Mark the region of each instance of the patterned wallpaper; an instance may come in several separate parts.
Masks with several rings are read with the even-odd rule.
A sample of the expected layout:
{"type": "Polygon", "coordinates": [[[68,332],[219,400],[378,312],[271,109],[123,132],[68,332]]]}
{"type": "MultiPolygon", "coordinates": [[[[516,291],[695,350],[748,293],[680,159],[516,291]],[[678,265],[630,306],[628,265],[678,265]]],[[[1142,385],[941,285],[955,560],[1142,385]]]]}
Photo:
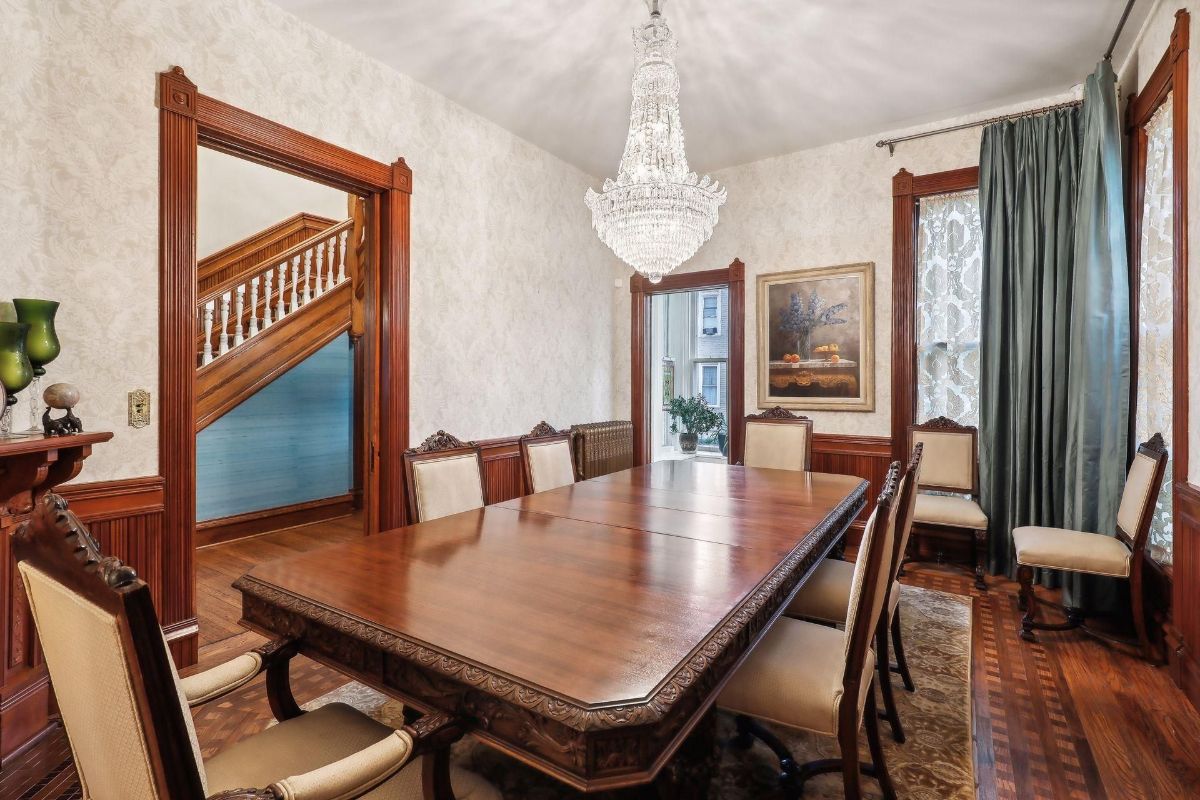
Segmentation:
{"type": "Polygon", "coordinates": [[[417,439],[441,427],[468,439],[516,434],[545,418],[555,425],[607,418],[613,389],[611,359],[613,258],[591,231],[582,191],[598,181],[262,0],[93,0],[69,3],[38,0],[0,0],[0,142],[0,246],[7,255],[0,296],[45,296],[59,299],[63,355],[49,367],[49,379],[75,381],[84,394],[78,411],[89,429],[114,429],[115,441],[97,449],[80,479],[99,480],[157,473],[157,420],[139,431],[125,426],[125,392],[141,387],[157,396],[157,113],[154,102],[155,73],[177,63],[209,95],[385,162],[403,155],[415,173],[412,213],[412,436],[417,439]]]}
{"type": "MultiPolygon", "coordinates": [[[[913,128],[893,134],[881,134],[805,150],[719,171],[712,176],[728,187],[728,197],[712,239],[680,271],[726,267],[736,256],[746,264],[746,302],[745,405],[748,414],[758,409],[756,275],[869,261],[875,263],[875,412],[799,411],[814,419],[816,431],[842,434],[890,436],[892,177],[902,167],[917,175],[977,165],[981,131],[975,129],[899,144],[893,157],[874,143],[882,138],[917,131],[913,128]]],[[[614,376],[629,375],[629,296],[627,290],[615,299],[614,376]]],[[[921,128],[931,128],[1063,101],[1067,96],[1055,97],[932,123],[921,128]]],[[[614,413],[629,416],[628,379],[614,395],[614,413]]]]}

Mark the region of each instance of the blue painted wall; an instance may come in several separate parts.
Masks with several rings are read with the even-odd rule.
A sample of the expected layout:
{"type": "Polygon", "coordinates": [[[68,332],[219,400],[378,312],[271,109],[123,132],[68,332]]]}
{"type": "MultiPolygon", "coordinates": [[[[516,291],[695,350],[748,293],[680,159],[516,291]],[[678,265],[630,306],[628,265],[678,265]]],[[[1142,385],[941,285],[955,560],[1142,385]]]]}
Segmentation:
{"type": "Polygon", "coordinates": [[[201,521],[349,493],[352,485],[352,432],[353,364],[349,336],[345,333],[197,434],[197,521],[201,521]]]}

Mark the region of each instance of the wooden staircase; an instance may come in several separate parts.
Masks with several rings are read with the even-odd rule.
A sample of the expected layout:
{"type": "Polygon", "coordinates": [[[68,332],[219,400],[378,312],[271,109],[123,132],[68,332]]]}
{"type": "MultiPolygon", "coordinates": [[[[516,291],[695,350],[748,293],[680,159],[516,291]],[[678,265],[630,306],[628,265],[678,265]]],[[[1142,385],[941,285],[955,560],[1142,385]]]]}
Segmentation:
{"type": "Polygon", "coordinates": [[[264,262],[275,259],[305,241],[338,224],[337,220],[302,212],[285,219],[244,239],[199,260],[197,266],[197,289],[200,296],[208,295],[217,286],[243,274],[264,262]]]}
{"type": "Polygon", "coordinates": [[[196,410],[196,431],[202,430],[351,327],[362,229],[362,215],[354,208],[353,217],[339,222],[301,213],[205,259],[198,267],[196,410]]]}

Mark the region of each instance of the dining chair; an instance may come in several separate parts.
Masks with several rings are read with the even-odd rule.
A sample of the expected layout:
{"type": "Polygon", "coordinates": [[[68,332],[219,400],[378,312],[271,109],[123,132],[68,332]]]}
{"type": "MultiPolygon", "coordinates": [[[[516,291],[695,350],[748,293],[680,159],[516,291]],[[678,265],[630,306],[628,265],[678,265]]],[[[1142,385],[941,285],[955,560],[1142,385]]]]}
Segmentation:
{"type": "Polygon", "coordinates": [[[899,462],[892,463],[872,515],[865,526],[861,548],[855,564],[844,629],[781,616],[764,635],[718,696],[717,705],[735,714],[738,734],[733,744],[747,749],[758,738],[780,759],[780,779],[786,797],[800,798],[806,781],[816,775],[841,771],[846,799],[857,800],[862,797],[860,772],[875,776],[886,799],[897,797],[888,773],[878,731],[878,715],[873,691],[876,654],[872,648],[888,589],[898,507],[895,503],[899,462]],[[760,721],[836,737],[841,757],[798,765],[784,743],[760,721]],[[865,724],[872,764],[859,765],[858,730],[865,724]]]}
{"type": "Polygon", "coordinates": [[[1019,633],[1024,640],[1035,641],[1034,630],[1065,630],[1077,628],[1100,639],[1136,647],[1143,659],[1156,661],[1146,627],[1142,584],[1147,539],[1164,477],[1168,456],[1163,437],[1158,432],[1138,447],[1129,469],[1117,513],[1115,536],[1056,528],[1027,526],[1014,529],[1012,534],[1016,556],[1021,608],[1024,612],[1019,633]],[[1136,642],[1085,625],[1087,616],[1082,610],[1038,600],[1033,587],[1033,572],[1035,568],[1104,576],[1129,580],[1136,642]],[[1065,623],[1047,623],[1038,621],[1039,604],[1053,605],[1066,615],[1065,623]]]}
{"type": "Polygon", "coordinates": [[[572,449],[572,435],[568,432],[559,432],[543,420],[528,434],[520,438],[519,443],[527,493],[535,493],[549,490],[574,483],[576,471],[572,449]]]}
{"type": "Polygon", "coordinates": [[[405,451],[403,457],[410,521],[423,522],[485,506],[482,462],[479,447],[440,430],[416,447],[405,451]]]}
{"type": "Polygon", "coordinates": [[[481,777],[449,766],[449,747],[463,733],[456,721],[443,714],[432,714],[398,730],[385,726],[347,705],[334,703],[306,713],[297,706],[288,684],[288,666],[297,649],[291,641],[274,642],[180,681],[159,625],[147,585],[115,557],[107,557],[61,496],[46,494],[14,536],[14,552],[74,760],[84,797],[159,800],[293,800],[454,798],[499,800],[500,794],[481,777]],[[202,758],[189,708],[227,695],[263,673],[277,725],[229,746],[208,760],[202,758]]]}
{"type": "Polygon", "coordinates": [[[759,414],[746,415],[744,422],[744,439],[742,465],[748,467],[808,471],[811,465],[813,422],[809,417],[797,415],[781,407],[777,406],[759,414]]]}
{"type": "Polygon", "coordinates": [[[974,586],[981,591],[988,591],[984,575],[984,562],[988,548],[988,518],[979,503],[978,446],[978,429],[942,416],[908,427],[910,449],[918,443],[924,444],[924,467],[918,489],[939,492],[935,494],[917,493],[913,519],[917,534],[929,532],[956,535],[965,535],[970,538],[975,579],[974,586]]]}
{"type": "MultiPolygon", "coordinates": [[[[919,442],[915,445],[900,485],[898,496],[898,524],[889,566],[891,579],[888,589],[888,609],[879,622],[876,642],[878,682],[884,703],[884,712],[896,741],[903,744],[905,737],[893,692],[889,651],[894,650],[896,657],[895,671],[899,673],[908,691],[915,691],[905,654],[901,630],[899,569],[911,530],[917,483],[920,479],[923,445],[919,442]]],[[[832,558],[821,562],[793,598],[784,613],[790,617],[837,625],[845,624],[855,567],[852,563],[832,558]]]]}

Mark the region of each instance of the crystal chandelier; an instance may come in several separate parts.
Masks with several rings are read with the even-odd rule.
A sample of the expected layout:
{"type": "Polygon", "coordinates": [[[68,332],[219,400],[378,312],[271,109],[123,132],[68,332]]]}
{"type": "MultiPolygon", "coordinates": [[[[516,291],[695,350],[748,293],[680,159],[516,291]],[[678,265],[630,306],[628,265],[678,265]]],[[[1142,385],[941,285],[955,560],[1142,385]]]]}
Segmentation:
{"type": "Polygon", "coordinates": [[[708,176],[701,178],[689,171],[679,110],[679,78],[673,62],[677,43],[661,13],[659,0],[647,0],[651,20],[632,31],[637,56],[632,85],[633,97],[628,135],[616,180],[606,179],[600,193],[589,188],[584,196],[599,237],[615,254],[654,284],[692,256],[711,235],[718,218],[718,209],[726,200],[726,191],[708,176]]]}

